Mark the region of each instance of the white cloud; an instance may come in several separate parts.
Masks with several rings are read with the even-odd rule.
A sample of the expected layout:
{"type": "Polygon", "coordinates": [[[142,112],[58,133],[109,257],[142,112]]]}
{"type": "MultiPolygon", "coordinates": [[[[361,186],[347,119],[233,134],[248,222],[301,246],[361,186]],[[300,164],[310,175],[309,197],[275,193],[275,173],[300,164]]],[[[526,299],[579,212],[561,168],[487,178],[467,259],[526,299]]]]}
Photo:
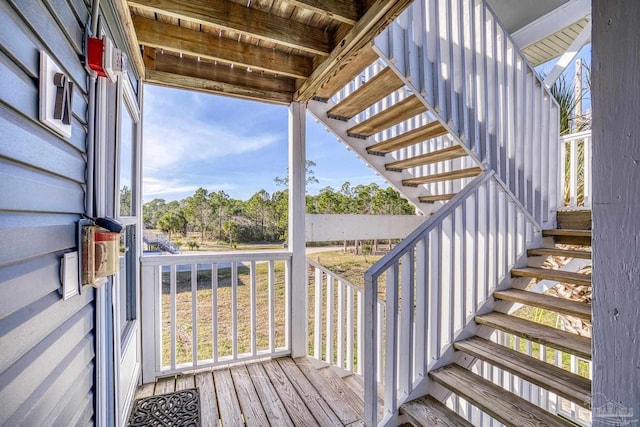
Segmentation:
{"type": "MultiPolygon", "coordinates": [[[[145,143],[144,158],[145,169],[152,171],[178,165],[182,162],[199,161],[252,152],[266,147],[274,143],[279,139],[277,134],[261,132],[257,135],[242,127],[232,126],[224,121],[224,115],[202,100],[200,94],[179,91],[174,93],[168,92],[163,94],[153,93],[145,99],[144,139],[145,143]],[[202,117],[211,117],[211,120],[203,120],[202,117]]],[[[250,115],[246,120],[251,120],[250,115]]]]}

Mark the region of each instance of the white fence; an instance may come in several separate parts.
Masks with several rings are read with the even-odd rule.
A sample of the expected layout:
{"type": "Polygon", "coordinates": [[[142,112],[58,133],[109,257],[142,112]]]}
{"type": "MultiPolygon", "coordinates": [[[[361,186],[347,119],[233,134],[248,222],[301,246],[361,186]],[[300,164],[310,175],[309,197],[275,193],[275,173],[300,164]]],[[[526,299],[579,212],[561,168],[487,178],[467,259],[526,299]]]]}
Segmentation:
{"type": "Polygon", "coordinates": [[[416,391],[419,395],[429,370],[444,362],[454,340],[463,330],[500,282],[509,279],[509,271],[519,259],[525,255],[527,244],[533,236],[534,226],[527,215],[508,195],[492,172],[484,172],[388,254],[365,273],[365,290],[364,355],[367,361],[364,372],[365,382],[365,422],[372,426],[377,424],[377,383],[384,383],[384,418],[381,423],[393,422],[400,405],[416,391]],[[384,294],[385,309],[382,314],[377,302],[378,294],[384,294]],[[379,285],[384,277],[384,289],[379,285]]]}
{"type": "Polygon", "coordinates": [[[290,353],[290,295],[291,289],[289,275],[291,255],[288,251],[272,252],[245,252],[142,256],[141,318],[142,324],[143,383],[150,382],[161,376],[167,376],[181,372],[267,357],[286,355],[290,353]]]}
{"type": "Polygon", "coordinates": [[[592,144],[591,130],[581,132],[562,136],[560,140],[560,188],[563,188],[562,198],[559,202],[561,206],[573,208],[581,207],[590,208],[592,199],[591,195],[592,187],[591,166],[592,144]]]}

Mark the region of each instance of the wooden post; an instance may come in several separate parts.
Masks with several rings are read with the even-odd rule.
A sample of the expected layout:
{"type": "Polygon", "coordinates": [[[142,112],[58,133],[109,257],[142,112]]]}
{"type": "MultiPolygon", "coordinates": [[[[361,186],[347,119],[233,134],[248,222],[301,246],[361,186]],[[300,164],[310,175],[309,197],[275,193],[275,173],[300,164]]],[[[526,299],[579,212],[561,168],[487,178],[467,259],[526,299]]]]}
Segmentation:
{"type": "Polygon", "coordinates": [[[290,279],[291,283],[291,290],[289,314],[291,337],[290,341],[292,357],[307,356],[307,283],[305,245],[305,152],[305,116],[306,108],[304,104],[294,101],[289,108],[289,196],[288,247],[292,254],[290,279]]]}
{"type": "Polygon", "coordinates": [[[614,421],[619,425],[638,425],[640,421],[640,283],[640,254],[638,243],[640,232],[640,123],[638,116],[640,112],[640,32],[637,27],[640,16],[640,3],[636,0],[593,0],[592,8],[593,26],[592,68],[593,72],[593,238],[593,303],[593,367],[593,427],[609,425],[614,421]]]}

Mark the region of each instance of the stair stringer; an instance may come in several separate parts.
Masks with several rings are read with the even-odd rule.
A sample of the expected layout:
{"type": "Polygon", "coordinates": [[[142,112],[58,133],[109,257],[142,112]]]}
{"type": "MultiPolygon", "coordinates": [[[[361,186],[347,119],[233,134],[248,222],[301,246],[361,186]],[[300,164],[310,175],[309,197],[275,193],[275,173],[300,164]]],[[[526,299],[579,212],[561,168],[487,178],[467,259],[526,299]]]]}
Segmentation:
{"type": "Polygon", "coordinates": [[[418,197],[428,194],[424,186],[413,187],[403,186],[402,179],[408,177],[402,173],[388,171],[385,166],[387,162],[386,157],[382,156],[371,155],[367,153],[367,146],[374,144],[376,142],[373,136],[369,137],[365,140],[349,136],[347,131],[357,123],[355,120],[343,121],[328,118],[327,112],[335,105],[335,101],[329,100],[325,102],[310,100],[307,106],[307,110],[318,122],[323,124],[326,130],[334,134],[339,142],[343,143],[347,148],[355,153],[357,157],[363,161],[380,176],[382,176],[393,188],[399,192],[423,215],[428,216],[444,205],[443,201],[430,204],[421,203],[418,197]]]}

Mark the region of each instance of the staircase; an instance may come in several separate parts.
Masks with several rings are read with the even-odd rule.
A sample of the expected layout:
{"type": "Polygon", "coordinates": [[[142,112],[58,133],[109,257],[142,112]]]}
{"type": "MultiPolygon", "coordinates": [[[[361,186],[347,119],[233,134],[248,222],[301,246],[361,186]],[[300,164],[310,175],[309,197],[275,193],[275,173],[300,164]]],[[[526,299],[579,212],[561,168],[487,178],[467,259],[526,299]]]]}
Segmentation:
{"type": "Polygon", "coordinates": [[[365,274],[364,308],[364,362],[365,420],[368,425],[490,425],[588,425],[590,412],[590,381],[583,375],[590,370],[591,341],[548,319],[591,321],[589,302],[572,301],[546,291],[561,283],[578,290],[591,289],[590,275],[578,271],[590,263],[590,217],[586,211],[566,213],[559,211],[563,198],[560,186],[559,106],[488,6],[481,0],[416,0],[348,67],[350,80],[334,81],[307,107],[313,116],[429,218],[365,274]],[[543,263],[552,256],[572,259],[559,269],[543,263]],[[522,316],[523,312],[543,314],[546,324],[536,316],[522,316]],[[376,391],[383,384],[382,404],[376,391]]]}
{"type": "MultiPolygon", "coordinates": [[[[457,341],[453,345],[457,362],[446,365],[429,373],[430,379],[440,387],[434,388],[434,394],[444,391],[462,398],[479,411],[508,426],[542,425],[575,426],[572,422],[556,415],[558,408],[552,413],[510,391],[509,384],[527,382],[585,409],[590,410],[591,380],[571,372],[563,361],[559,366],[549,363],[546,357],[528,355],[524,346],[514,345],[514,336],[536,344],[541,349],[549,347],[584,360],[591,360],[591,339],[519,317],[509,313],[512,303],[591,321],[591,304],[528,291],[530,278],[576,284],[580,286],[591,286],[590,274],[568,273],[544,267],[529,267],[520,269],[511,269],[514,287],[494,292],[493,296],[497,302],[495,311],[475,316],[475,323],[480,326],[477,335],[457,341]],[[486,372],[492,369],[511,375],[510,379],[500,384],[487,377],[486,372]],[[509,340],[495,340],[496,330],[508,334],[509,340]],[[494,340],[486,339],[493,335],[494,340]]],[[[405,403],[399,410],[414,425],[444,425],[465,426],[472,425],[431,395],[405,403]]],[[[585,236],[590,236],[590,230],[560,228],[544,232],[556,241],[549,246],[528,251],[530,264],[540,264],[539,257],[555,256],[590,259],[591,254],[587,246],[567,248],[554,246],[567,234],[585,236]]],[[[582,217],[590,212],[581,211],[576,213],[565,212],[560,214],[567,222],[573,217],[582,217]]]]}

